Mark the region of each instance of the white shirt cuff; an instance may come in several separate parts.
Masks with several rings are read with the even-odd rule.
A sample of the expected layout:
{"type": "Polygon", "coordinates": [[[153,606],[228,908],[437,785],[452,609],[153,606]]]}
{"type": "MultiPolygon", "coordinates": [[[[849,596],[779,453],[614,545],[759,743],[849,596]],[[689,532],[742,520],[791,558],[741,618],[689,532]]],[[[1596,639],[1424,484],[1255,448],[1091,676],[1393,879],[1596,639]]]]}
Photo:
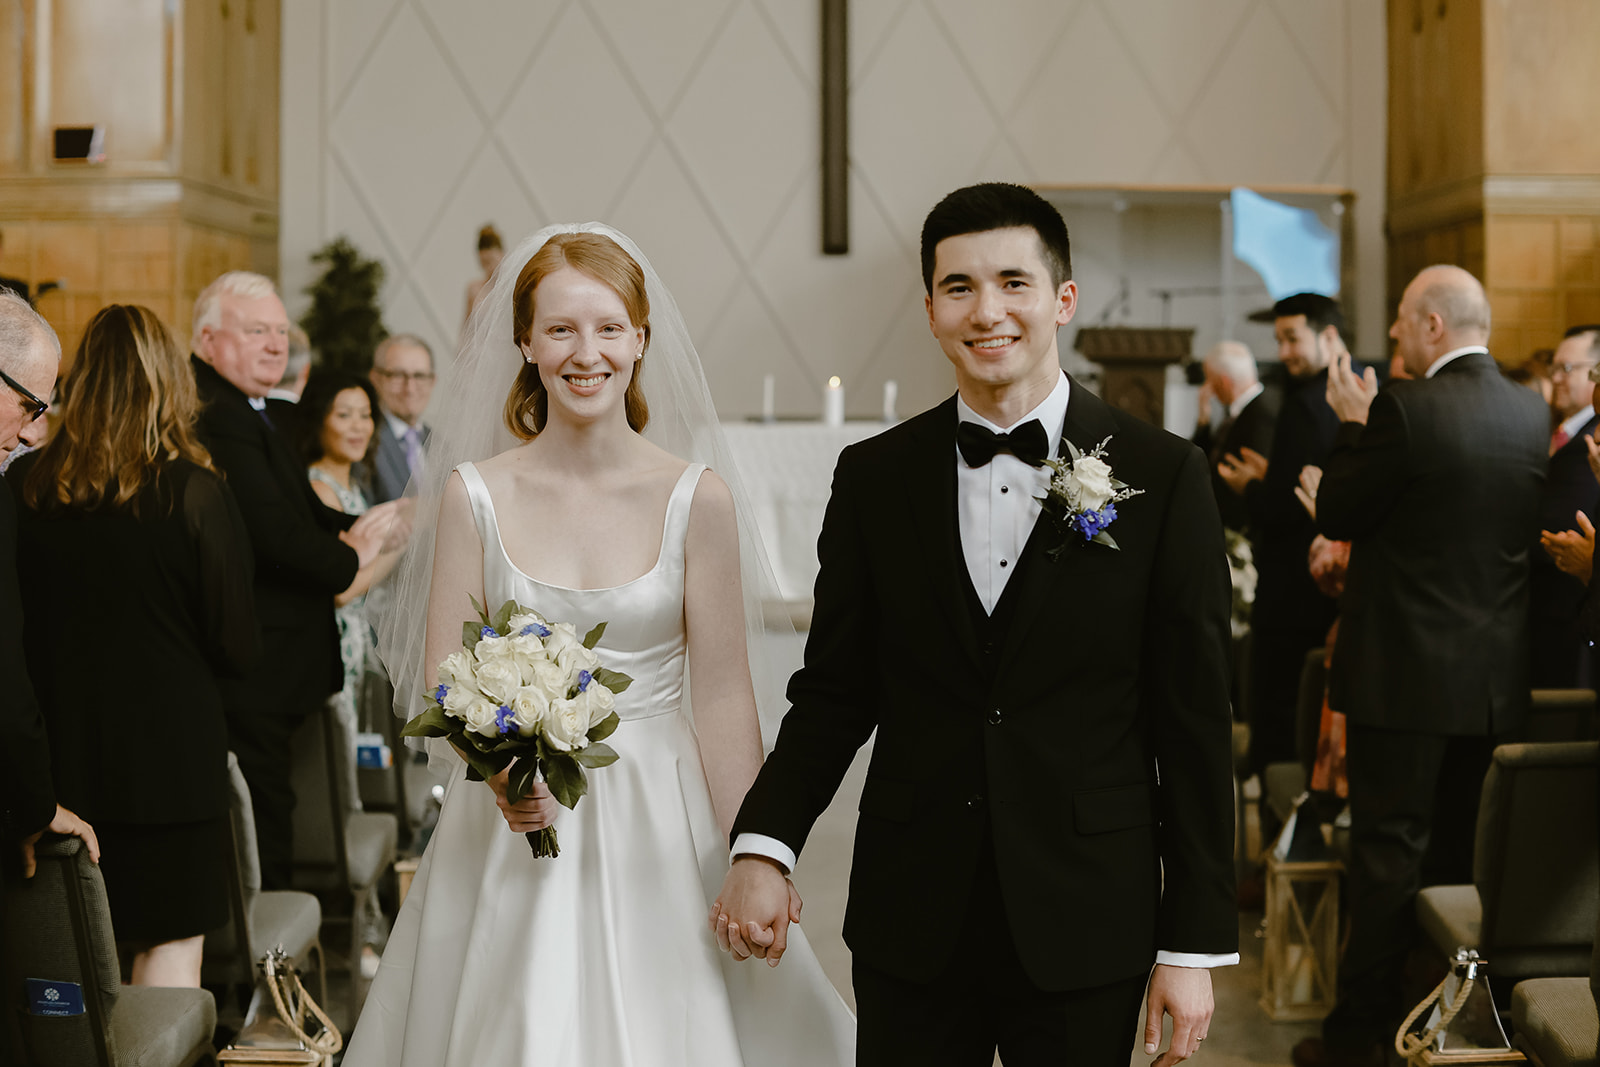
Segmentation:
{"type": "Polygon", "coordinates": [[[1240,960],[1240,953],[1220,954],[1211,954],[1172,952],[1157,950],[1155,964],[1180,967],[1206,969],[1239,964],[1240,960]]]}
{"type": "Polygon", "coordinates": [[[797,862],[796,854],[780,840],[764,835],[752,833],[742,833],[734,841],[731,858],[735,859],[744,854],[760,856],[773,860],[782,866],[786,874],[792,872],[797,862]]]}

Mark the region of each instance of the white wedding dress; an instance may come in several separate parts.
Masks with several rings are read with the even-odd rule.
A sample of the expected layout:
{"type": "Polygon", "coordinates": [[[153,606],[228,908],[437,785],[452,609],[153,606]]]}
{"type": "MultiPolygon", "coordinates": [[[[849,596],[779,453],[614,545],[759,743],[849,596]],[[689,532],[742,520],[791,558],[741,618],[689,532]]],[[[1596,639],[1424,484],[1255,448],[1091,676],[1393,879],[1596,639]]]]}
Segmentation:
{"type": "Polygon", "coordinates": [[[343,1062],[346,1067],[707,1067],[852,1064],[855,1024],[799,929],[791,926],[788,952],[776,970],[757,960],[738,964],[719,951],[705,918],[728,868],[728,846],[715,817],[691,717],[682,702],[686,652],[683,612],[684,549],[691,499],[704,465],[690,465],[671,492],[658,560],[649,573],[609,589],[574,590],[539,582],[520,571],[506,556],[486,485],[471,463],[460,470],[484,547],[484,589],[490,611],[510,597],[584,633],[601,621],[609,623],[597,650],[606,666],[632,676],[633,684],[616,699],[621,725],[607,741],[621,756],[616,764],[588,772],[589,790],[574,810],[558,814],[559,858],[535,859],[523,834],[510,831],[485,784],[451,777],[438,823],[395,926],[343,1062]]]}

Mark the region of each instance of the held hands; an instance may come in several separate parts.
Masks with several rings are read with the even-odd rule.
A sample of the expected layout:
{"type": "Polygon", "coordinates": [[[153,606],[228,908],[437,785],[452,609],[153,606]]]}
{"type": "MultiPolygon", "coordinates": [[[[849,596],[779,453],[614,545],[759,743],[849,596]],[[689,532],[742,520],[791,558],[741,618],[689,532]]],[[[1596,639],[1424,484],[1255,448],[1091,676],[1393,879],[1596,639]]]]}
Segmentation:
{"type": "Polygon", "coordinates": [[[523,799],[515,804],[510,803],[507,795],[510,766],[486,781],[494,793],[497,805],[511,830],[524,833],[539,831],[554,823],[559,805],[544,781],[536,781],[523,799]]]}
{"type": "Polygon", "coordinates": [[[1560,570],[1582,581],[1585,585],[1589,584],[1592,575],[1596,535],[1595,528],[1583,511],[1578,511],[1575,517],[1580,529],[1555,532],[1541,531],[1541,545],[1560,570]]]}
{"type": "Polygon", "coordinates": [[[709,926],[716,936],[719,947],[740,961],[756,956],[767,960],[770,967],[777,967],[787,947],[788,924],[800,922],[802,904],[797,891],[778,864],[764,857],[741,855],[735,859],[709,915],[709,926]]]}
{"type": "Polygon", "coordinates": [[[409,533],[409,523],[406,506],[397,501],[391,501],[373,507],[356,519],[350,528],[339,535],[341,540],[357,551],[360,567],[365,568],[371,565],[382,552],[391,547],[398,547],[409,533]]]}
{"type": "Polygon", "coordinates": [[[1250,482],[1263,479],[1268,471],[1268,461],[1266,457],[1252,449],[1245,447],[1237,454],[1230,453],[1224,456],[1217,469],[1219,475],[1235,494],[1243,495],[1250,482]]]}
{"type": "Polygon", "coordinates": [[[1144,1053],[1149,1056],[1156,1053],[1161,1039],[1163,1014],[1172,1015],[1173,1034],[1169,1048],[1154,1061],[1153,1067],[1169,1067],[1192,1056],[1207,1035],[1214,1008],[1211,974],[1208,969],[1170,966],[1157,964],[1148,983],[1144,1053]]]}
{"type": "Polygon", "coordinates": [[[1370,367],[1366,368],[1363,376],[1357,376],[1353,370],[1352,358],[1348,352],[1334,354],[1329,366],[1326,393],[1327,402],[1342,422],[1366,423],[1370,406],[1379,389],[1375,371],[1370,367]]]}
{"type": "Polygon", "coordinates": [[[1295,495],[1312,518],[1316,519],[1316,499],[1323,473],[1322,469],[1313,465],[1308,465],[1302,468],[1299,479],[1299,483],[1295,489],[1295,495]]]}
{"type": "Polygon", "coordinates": [[[91,862],[99,864],[100,851],[96,835],[90,825],[68,809],[57,805],[54,816],[46,828],[23,839],[21,845],[24,879],[32,878],[36,870],[35,845],[44,832],[76,836],[84,840],[91,862]]]}

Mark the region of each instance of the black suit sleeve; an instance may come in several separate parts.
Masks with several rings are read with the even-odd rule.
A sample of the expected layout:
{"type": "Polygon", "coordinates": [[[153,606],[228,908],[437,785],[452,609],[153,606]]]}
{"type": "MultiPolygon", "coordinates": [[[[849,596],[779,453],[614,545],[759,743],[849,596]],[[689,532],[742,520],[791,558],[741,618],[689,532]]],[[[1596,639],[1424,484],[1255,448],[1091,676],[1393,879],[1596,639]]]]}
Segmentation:
{"type": "Polygon", "coordinates": [[[324,507],[330,527],[305,522],[301,513],[285,496],[255,427],[237,427],[221,417],[209,420],[207,442],[217,466],[227,472],[229,484],[248,530],[258,569],[266,567],[289,579],[334,595],[349,587],[357,572],[359,560],[356,551],[332,535],[331,531],[347,527],[351,519],[343,516],[343,526],[334,525],[332,516],[338,513],[324,507]]]}
{"type": "Polygon", "coordinates": [[[837,466],[818,544],[819,571],[814,590],[814,612],[802,668],[792,677],[787,694],[792,708],[785,717],[774,749],[744,801],[733,829],[733,838],[748,831],[778,838],[799,855],[814,823],[830,803],[857,752],[877,726],[876,703],[864,679],[872,676],[870,664],[862,662],[862,650],[874,647],[876,621],[872,608],[871,580],[846,449],[837,466]]]}
{"type": "Polygon", "coordinates": [[[1237,927],[1232,858],[1234,830],[1228,664],[1230,660],[1230,580],[1219,520],[1203,457],[1191,449],[1175,480],[1153,566],[1142,660],[1148,665],[1140,703],[1158,763],[1159,844],[1164,884],[1157,927],[1157,945],[1165,951],[1222,954],[1237,951],[1237,927]]]}
{"type": "Polygon", "coordinates": [[[203,617],[202,638],[207,642],[206,655],[219,675],[242,678],[254,664],[261,648],[253,588],[254,569],[249,536],[234,497],[223,481],[203,471],[191,476],[185,488],[184,507],[185,523],[197,550],[203,617]]]}
{"type": "Polygon", "coordinates": [[[1250,483],[1245,494],[1252,526],[1260,533],[1297,530],[1307,521],[1305,512],[1294,492],[1302,469],[1308,465],[1316,465],[1323,460],[1325,443],[1314,416],[1297,397],[1287,402],[1275,430],[1267,473],[1262,480],[1250,483]]]}
{"type": "Polygon", "coordinates": [[[1342,423],[1325,468],[1317,499],[1317,526],[1324,536],[1334,540],[1351,540],[1379,529],[1405,488],[1409,473],[1408,455],[1409,431],[1404,410],[1392,391],[1381,391],[1372,403],[1365,427],[1358,423],[1342,423]]]}
{"type": "Polygon", "coordinates": [[[0,684],[5,695],[0,701],[0,806],[0,845],[25,837],[47,826],[54,814],[56,803],[52,782],[50,747],[41,711],[30,681],[24,657],[22,608],[16,568],[17,540],[15,508],[8,482],[0,487],[0,684]]]}

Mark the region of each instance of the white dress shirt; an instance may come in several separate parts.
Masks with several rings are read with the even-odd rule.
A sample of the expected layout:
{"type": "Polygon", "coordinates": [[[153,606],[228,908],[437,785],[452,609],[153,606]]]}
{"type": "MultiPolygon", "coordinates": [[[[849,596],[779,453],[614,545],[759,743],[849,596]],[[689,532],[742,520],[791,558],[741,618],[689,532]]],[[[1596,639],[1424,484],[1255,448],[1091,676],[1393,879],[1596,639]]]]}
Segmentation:
{"type": "Polygon", "coordinates": [[[1592,403],[1561,423],[1559,429],[1565,433],[1568,441],[1577,436],[1582,427],[1593,417],[1595,410],[1592,403]]]}
{"type": "Polygon", "coordinates": [[[1431,379],[1447,364],[1465,355],[1476,353],[1488,353],[1487,347],[1480,345],[1471,345],[1457,348],[1449,351],[1439,357],[1430,365],[1425,374],[1425,379],[1431,379]]]}
{"type": "MultiPolygon", "coordinates": [[[[1043,508],[1038,498],[1044,496],[1049,482],[1049,467],[1034,468],[1008,452],[997,453],[985,467],[969,467],[956,449],[958,523],[963,557],[977,594],[986,611],[992,613],[1043,508]]],[[[956,403],[958,422],[972,422],[996,432],[1009,432],[1035,418],[1045,427],[1051,457],[1060,449],[1064,420],[1070,397],[1070,379],[1061,372],[1053,390],[1040,404],[1009,426],[998,426],[974,412],[958,394],[956,403]]],[[[782,865],[786,871],[793,869],[798,858],[786,844],[766,835],[743,833],[735,840],[732,855],[761,855],[782,865]]],[[[1238,963],[1239,954],[1214,955],[1157,951],[1157,964],[1206,968],[1238,963]]]]}

